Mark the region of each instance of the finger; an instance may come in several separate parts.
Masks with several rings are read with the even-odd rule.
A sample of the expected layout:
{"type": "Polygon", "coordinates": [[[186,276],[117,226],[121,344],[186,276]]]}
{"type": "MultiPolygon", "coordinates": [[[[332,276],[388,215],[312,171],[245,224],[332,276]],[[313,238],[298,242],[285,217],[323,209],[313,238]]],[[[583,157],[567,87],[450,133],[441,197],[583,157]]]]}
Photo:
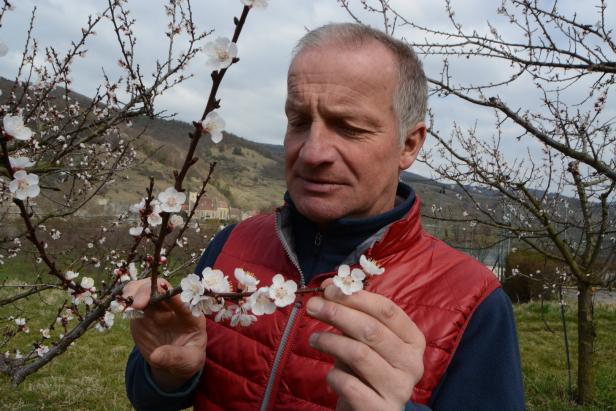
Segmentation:
{"type": "Polygon", "coordinates": [[[354,411],[348,402],[341,398],[338,398],[337,401],[335,410],[338,411],[354,411]]]}
{"type": "Polygon", "coordinates": [[[135,294],[136,294],[138,289],[147,281],[149,280],[145,279],[141,279],[143,280],[130,281],[125,284],[122,290],[122,297],[125,299],[132,299],[135,294]]]}
{"type": "Polygon", "coordinates": [[[341,304],[317,296],[310,299],[307,304],[308,313],[318,319],[335,327],[349,337],[362,343],[375,351],[389,364],[398,369],[409,369],[412,365],[411,361],[414,357],[415,352],[411,352],[412,346],[404,342],[385,325],[376,319],[365,313],[341,304]]]}
{"type": "Polygon", "coordinates": [[[181,301],[180,295],[176,295],[165,301],[171,310],[185,318],[189,317],[196,320],[201,317],[195,317],[192,312],[185,303],[181,301]]]}
{"type": "Polygon", "coordinates": [[[336,359],[336,364],[342,364],[343,366],[337,368],[348,372],[345,368],[350,368],[355,376],[373,389],[383,397],[388,397],[393,393],[406,391],[408,387],[408,380],[405,376],[395,369],[385,360],[367,345],[345,336],[326,332],[321,333],[316,333],[311,335],[309,342],[312,347],[332,356],[336,359]]]}
{"type": "MultiPolygon", "coordinates": [[[[151,294],[151,278],[145,279],[137,281],[138,287],[132,296],[133,300],[132,307],[136,309],[144,310],[149,305],[151,294]]],[[[157,279],[157,292],[163,293],[167,291],[171,287],[169,282],[165,279],[157,279]]],[[[164,304],[159,308],[166,308],[164,304]]]]}
{"type": "Polygon", "coordinates": [[[383,399],[371,389],[361,382],[358,378],[335,367],[328,372],[326,379],[327,383],[334,391],[338,395],[339,403],[343,406],[342,410],[367,411],[379,410],[383,408],[383,399]]]}
{"type": "MultiPolygon", "coordinates": [[[[336,411],[353,411],[349,403],[340,397],[338,396],[336,406],[336,411]]],[[[334,362],[334,367],[344,372],[349,374],[354,375],[352,369],[344,363],[336,359],[334,362]]],[[[328,384],[327,387],[328,391],[333,392],[332,388],[328,384]]]]}
{"type": "Polygon", "coordinates": [[[396,304],[388,298],[381,295],[363,290],[351,295],[345,295],[333,283],[326,286],[323,294],[326,299],[337,302],[354,309],[363,312],[385,324],[390,330],[407,343],[417,345],[422,349],[425,347],[425,338],[422,332],[403,310],[396,304]]]}
{"type": "Polygon", "coordinates": [[[202,367],[205,359],[205,351],[200,347],[164,345],[155,349],[150,355],[149,362],[151,367],[163,369],[177,376],[186,377],[192,376],[196,371],[202,367]]]}

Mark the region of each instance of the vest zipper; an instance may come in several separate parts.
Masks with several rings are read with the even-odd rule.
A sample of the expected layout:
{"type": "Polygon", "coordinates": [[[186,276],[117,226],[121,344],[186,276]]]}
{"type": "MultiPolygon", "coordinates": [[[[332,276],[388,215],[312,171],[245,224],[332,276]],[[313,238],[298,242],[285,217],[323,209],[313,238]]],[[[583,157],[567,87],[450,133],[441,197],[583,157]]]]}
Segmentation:
{"type": "Polygon", "coordinates": [[[322,234],[319,232],[317,232],[315,236],[315,239],[314,244],[317,250],[318,249],[319,249],[321,245],[322,239],[322,234]]]}
{"type": "MultiPolygon", "coordinates": [[[[281,340],[277,349],[269,378],[267,384],[262,404],[259,411],[265,411],[267,410],[276,379],[279,367],[295,322],[296,318],[299,313],[301,306],[301,302],[295,302],[288,320],[285,326],[281,340]]],[[[300,267],[296,256],[292,251],[286,239],[282,233],[280,212],[276,212],[275,229],[284,250],[288,257],[300,274],[300,287],[306,286],[304,276],[300,267]]]]}

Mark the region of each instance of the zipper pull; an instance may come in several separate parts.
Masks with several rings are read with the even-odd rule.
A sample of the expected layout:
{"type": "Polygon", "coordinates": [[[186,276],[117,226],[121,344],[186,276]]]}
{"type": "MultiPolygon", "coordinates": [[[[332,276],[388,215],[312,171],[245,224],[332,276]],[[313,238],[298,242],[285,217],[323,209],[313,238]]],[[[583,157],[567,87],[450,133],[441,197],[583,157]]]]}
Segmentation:
{"type": "Polygon", "coordinates": [[[322,238],[322,236],[320,232],[317,232],[315,236],[314,244],[316,248],[319,248],[321,244],[322,238]]]}

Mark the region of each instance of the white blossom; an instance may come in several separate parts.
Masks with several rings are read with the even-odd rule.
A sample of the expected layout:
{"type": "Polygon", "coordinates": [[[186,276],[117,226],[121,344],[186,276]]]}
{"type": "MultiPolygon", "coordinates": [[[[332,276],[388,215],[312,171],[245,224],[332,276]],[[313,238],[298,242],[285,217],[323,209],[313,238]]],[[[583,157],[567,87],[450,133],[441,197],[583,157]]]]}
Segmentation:
{"type": "Polygon", "coordinates": [[[94,285],[94,281],[92,278],[88,277],[83,277],[80,284],[82,288],[87,289],[91,289],[94,285]]]}
{"type": "Polygon", "coordinates": [[[73,304],[77,305],[81,303],[82,301],[86,305],[91,305],[94,303],[94,299],[95,295],[90,291],[85,291],[80,293],[72,294],[75,292],[71,289],[70,291],[73,296],[72,300],[73,304]]]}
{"type": "Polygon", "coordinates": [[[250,325],[257,320],[256,316],[248,313],[249,306],[245,305],[240,306],[235,306],[237,307],[233,313],[231,317],[230,325],[233,327],[239,324],[240,325],[246,327],[250,325]]]}
{"type": "Polygon", "coordinates": [[[354,293],[363,289],[363,281],[365,277],[365,274],[363,270],[356,268],[355,267],[352,271],[349,266],[345,264],[339,266],[337,274],[333,279],[334,284],[346,295],[350,295],[354,293]]]}
{"type": "Polygon", "coordinates": [[[162,218],[160,215],[158,210],[154,210],[148,215],[147,220],[148,224],[153,227],[160,225],[162,222],[162,218]]]}
{"type": "Polygon", "coordinates": [[[140,199],[142,200],[138,203],[134,204],[129,207],[130,211],[134,213],[138,213],[145,208],[145,199],[140,199]]]}
{"type": "Polygon", "coordinates": [[[100,332],[102,332],[112,327],[114,323],[114,320],[115,316],[112,312],[108,311],[106,311],[102,319],[96,324],[95,328],[100,332]]]}
{"type": "Polygon", "coordinates": [[[223,118],[216,113],[218,112],[212,111],[205,118],[201,125],[204,131],[208,132],[212,141],[217,144],[221,141],[223,137],[222,132],[224,129],[226,124],[223,118]]]}
{"type": "Polygon", "coordinates": [[[78,277],[80,273],[68,270],[64,275],[64,278],[68,281],[70,281],[78,277]]]}
{"type": "Polygon", "coordinates": [[[9,160],[11,167],[14,171],[22,170],[30,167],[34,165],[35,163],[31,161],[28,157],[15,157],[9,156],[9,160]]]}
{"type": "Polygon", "coordinates": [[[60,324],[65,323],[73,319],[73,317],[71,309],[67,308],[61,315],[56,318],[56,322],[60,324]]]}
{"type": "Polygon", "coordinates": [[[184,220],[183,219],[180,215],[176,214],[175,214],[171,216],[169,220],[169,223],[173,229],[174,228],[180,226],[184,224],[184,220]]]}
{"type": "Polygon", "coordinates": [[[206,267],[202,272],[202,279],[201,281],[204,289],[218,293],[226,293],[231,291],[231,286],[228,279],[221,270],[213,269],[210,267],[206,267]]]}
{"type": "Polygon", "coordinates": [[[125,305],[116,300],[112,300],[109,306],[110,311],[114,313],[120,313],[124,311],[125,307],[125,305]]]}
{"type": "Polygon", "coordinates": [[[182,293],[180,295],[180,299],[189,306],[191,307],[199,303],[204,292],[204,287],[202,283],[200,278],[195,274],[190,274],[181,280],[182,293]]]}
{"type": "Polygon", "coordinates": [[[206,64],[214,70],[224,69],[230,66],[234,58],[237,57],[238,52],[237,45],[229,40],[228,38],[222,37],[218,37],[213,41],[206,44],[203,49],[208,59],[206,64]]]}
{"type": "Polygon", "coordinates": [[[186,194],[178,191],[173,187],[169,187],[164,191],[158,194],[158,199],[160,202],[160,209],[164,212],[174,213],[181,211],[182,206],[186,199],[186,194]]]}
{"type": "Polygon", "coordinates": [[[219,312],[224,306],[224,301],[220,301],[213,297],[208,296],[200,297],[200,301],[196,304],[190,307],[192,315],[198,317],[204,314],[209,315],[215,312],[219,312]]]}
{"type": "Polygon", "coordinates": [[[18,140],[26,141],[31,139],[33,133],[28,127],[24,125],[22,116],[20,115],[13,116],[5,115],[3,119],[3,124],[4,132],[14,138],[18,140]]]}
{"type": "Polygon", "coordinates": [[[279,307],[284,307],[289,305],[294,302],[296,297],[295,293],[297,290],[297,284],[292,280],[284,280],[284,277],[280,274],[276,274],[272,279],[272,284],[269,288],[269,296],[274,300],[274,304],[279,307]]]}
{"type": "Polygon", "coordinates": [[[129,234],[132,236],[137,236],[135,237],[142,235],[144,231],[144,229],[142,226],[138,226],[136,227],[131,227],[129,230],[129,234]]]}
{"type": "Polygon", "coordinates": [[[9,184],[9,190],[16,198],[20,200],[24,200],[28,198],[33,198],[39,195],[40,191],[40,187],[38,185],[39,181],[39,177],[34,174],[28,174],[25,170],[20,170],[15,172],[13,176],[13,180],[9,184]]]}
{"type": "Polygon", "coordinates": [[[250,304],[252,313],[258,316],[265,314],[272,314],[276,309],[276,304],[272,300],[269,295],[270,290],[269,286],[260,288],[251,295],[248,300],[249,304],[250,304]]]}
{"type": "Polygon", "coordinates": [[[138,276],[138,271],[134,262],[132,262],[128,265],[128,269],[129,275],[131,280],[136,280],[138,276]]]}
{"type": "Polygon", "coordinates": [[[26,319],[24,318],[17,318],[14,320],[16,325],[20,326],[24,326],[26,323],[26,319]]]}
{"type": "Polygon", "coordinates": [[[39,330],[41,333],[43,337],[43,338],[48,339],[50,338],[50,332],[49,328],[44,328],[46,329],[41,329],[39,330]]]}
{"type": "Polygon", "coordinates": [[[219,311],[215,317],[215,322],[220,322],[231,319],[233,315],[234,311],[234,307],[238,307],[236,306],[230,306],[232,307],[224,308],[224,307],[219,311]]]}
{"type": "Polygon", "coordinates": [[[60,230],[58,230],[54,228],[54,229],[51,230],[51,237],[53,240],[57,240],[61,238],[61,234],[60,230]]]}
{"type": "Polygon", "coordinates": [[[365,273],[369,275],[379,275],[383,274],[385,270],[374,260],[368,258],[361,254],[359,261],[360,265],[365,273]]]}
{"type": "Polygon", "coordinates": [[[241,268],[236,268],[234,271],[234,275],[238,283],[238,288],[245,292],[254,292],[257,288],[258,283],[259,285],[259,280],[257,280],[254,274],[250,272],[246,271],[241,268]]]}
{"type": "Polygon", "coordinates": [[[257,8],[266,8],[268,4],[268,0],[241,0],[242,4],[243,4],[250,7],[257,8]]]}
{"type": "Polygon", "coordinates": [[[39,357],[43,357],[45,354],[49,352],[49,347],[48,347],[44,345],[41,345],[35,349],[36,352],[39,357]]]}

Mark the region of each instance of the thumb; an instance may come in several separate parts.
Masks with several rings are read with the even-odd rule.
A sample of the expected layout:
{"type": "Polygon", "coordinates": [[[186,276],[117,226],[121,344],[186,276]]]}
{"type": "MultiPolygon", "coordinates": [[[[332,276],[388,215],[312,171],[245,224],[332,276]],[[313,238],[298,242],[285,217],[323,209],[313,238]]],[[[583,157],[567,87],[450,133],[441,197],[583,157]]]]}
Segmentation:
{"type": "Polygon", "coordinates": [[[170,345],[165,345],[157,348],[151,353],[149,362],[151,367],[161,369],[178,376],[191,376],[197,372],[203,365],[205,358],[205,351],[197,347],[176,346],[170,345]]]}

